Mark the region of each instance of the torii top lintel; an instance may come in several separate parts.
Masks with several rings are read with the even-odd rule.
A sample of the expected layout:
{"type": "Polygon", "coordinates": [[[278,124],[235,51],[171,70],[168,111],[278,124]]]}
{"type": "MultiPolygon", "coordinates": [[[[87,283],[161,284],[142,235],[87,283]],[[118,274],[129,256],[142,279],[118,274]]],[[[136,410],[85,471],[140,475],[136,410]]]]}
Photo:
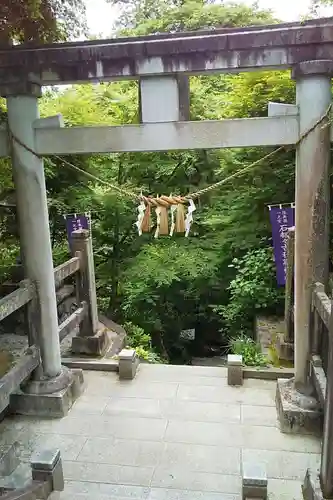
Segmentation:
{"type": "Polygon", "coordinates": [[[199,74],[211,72],[253,71],[259,69],[286,69],[302,61],[313,60],[333,60],[333,18],[323,18],[300,23],[290,23],[232,29],[227,29],[158,35],[142,37],[63,43],[41,46],[23,45],[0,50],[0,78],[10,73],[18,75],[33,74],[37,76],[43,85],[75,83],[79,82],[139,78],[144,76],[180,74],[199,74]]]}

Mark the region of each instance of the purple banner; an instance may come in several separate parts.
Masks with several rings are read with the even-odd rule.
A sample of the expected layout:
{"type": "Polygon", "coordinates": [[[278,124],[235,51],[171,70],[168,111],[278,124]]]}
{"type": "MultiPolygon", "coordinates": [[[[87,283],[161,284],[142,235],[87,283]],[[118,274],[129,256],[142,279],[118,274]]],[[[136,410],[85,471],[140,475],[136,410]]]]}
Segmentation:
{"type": "Polygon", "coordinates": [[[71,244],[72,240],[71,236],[73,231],[81,229],[85,229],[89,230],[90,229],[90,225],[89,216],[86,214],[76,214],[72,215],[67,215],[66,218],[66,224],[67,236],[70,249],[71,249],[71,244]]]}
{"type": "Polygon", "coordinates": [[[282,286],[285,285],[286,279],[286,271],[287,259],[286,248],[288,228],[295,226],[295,211],[294,207],[270,207],[270,219],[272,227],[272,234],[274,253],[276,267],[277,283],[282,286]]]}

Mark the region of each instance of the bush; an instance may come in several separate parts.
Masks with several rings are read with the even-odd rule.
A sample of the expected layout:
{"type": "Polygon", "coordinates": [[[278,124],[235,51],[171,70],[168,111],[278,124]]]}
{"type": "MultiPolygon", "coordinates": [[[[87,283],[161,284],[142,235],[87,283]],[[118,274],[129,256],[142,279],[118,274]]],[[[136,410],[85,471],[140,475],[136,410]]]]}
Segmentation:
{"type": "Polygon", "coordinates": [[[247,366],[267,366],[267,360],[265,356],[261,353],[260,345],[250,338],[243,335],[241,335],[230,341],[230,345],[229,347],[232,354],[242,355],[243,359],[243,363],[247,366]]]}
{"type": "Polygon", "coordinates": [[[278,289],[276,285],[275,271],[275,267],[271,248],[261,248],[249,251],[241,258],[234,258],[230,267],[234,267],[236,271],[236,276],[231,282],[228,288],[230,296],[228,305],[224,306],[216,306],[215,311],[220,314],[223,318],[227,327],[229,336],[238,335],[252,335],[255,317],[261,309],[271,313],[278,314],[283,306],[284,289],[278,289]]]}
{"type": "Polygon", "coordinates": [[[135,349],[138,357],[150,363],[163,363],[163,361],[158,354],[156,354],[152,348],[151,343],[151,339],[149,335],[145,333],[142,328],[130,322],[126,322],[123,326],[127,334],[127,347],[135,349]]]}

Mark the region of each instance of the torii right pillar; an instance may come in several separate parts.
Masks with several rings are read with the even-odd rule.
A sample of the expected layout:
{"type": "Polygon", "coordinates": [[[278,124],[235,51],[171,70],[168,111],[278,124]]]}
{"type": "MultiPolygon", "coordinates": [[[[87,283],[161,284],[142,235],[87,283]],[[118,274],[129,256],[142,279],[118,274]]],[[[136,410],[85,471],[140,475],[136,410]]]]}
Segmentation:
{"type": "Polygon", "coordinates": [[[330,175],[330,125],[328,116],[318,123],[328,110],[332,100],[331,79],[333,72],[333,61],[317,60],[301,62],[293,68],[292,76],[296,81],[296,101],[299,113],[299,128],[300,138],[304,137],[297,146],[296,153],[295,266],[295,302],[294,325],[295,360],[295,378],[288,381],[278,379],[276,401],[281,430],[285,432],[319,431],[321,412],[310,382],[310,365],[311,347],[310,328],[312,288],[315,282],[319,281],[326,287],[328,283],[329,245],[330,175]]]}
{"type": "MultiPolygon", "coordinates": [[[[309,365],[311,350],[310,327],[311,296],[314,282],[321,282],[326,288],[328,283],[329,248],[330,175],[330,126],[328,117],[306,136],[297,147],[296,156],[296,203],[295,226],[295,385],[302,393],[308,385],[309,365]]],[[[296,100],[299,110],[300,138],[327,112],[332,100],[331,79],[333,72],[333,61],[319,60],[303,62],[293,69],[293,77],[296,81],[296,100]]]]}

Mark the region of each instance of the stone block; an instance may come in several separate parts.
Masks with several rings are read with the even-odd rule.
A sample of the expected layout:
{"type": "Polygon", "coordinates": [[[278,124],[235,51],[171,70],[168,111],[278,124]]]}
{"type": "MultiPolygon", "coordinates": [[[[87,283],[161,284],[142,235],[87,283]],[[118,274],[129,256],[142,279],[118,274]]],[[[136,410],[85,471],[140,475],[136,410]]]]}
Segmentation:
{"type": "Polygon", "coordinates": [[[327,380],[325,372],[322,365],[322,359],[318,356],[312,356],[312,359],[310,363],[310,378],[313,385],[319,402],[323,409],[325,405],[326,393],[327,380]]]}
{"type": "Polygon", "coordinates": [[[72,352],[76,354],[82,354],[99,356],[103,356],[109,348],[111,342],[106,329],[100,329],[95,335],[89,336],[79,336],[73,337],[72,342],[72,352]]]}
{"type": "Polygon", "coordinates": [[[32,457],[31,462],[32,475],[32,479],[38,481],[50,481],[52,490],[57,491],[64,491],[64,479],[61,458],[60,454],[60,450],[43,450],[37,454],[32,457]]]}
{"type": "Polygon", "coordinates": [[[63,389],[52,393],[29,393],[25,392],[21,389],[11,394],[10,399],[10,409],[12,413],[34,416],[47,417],[62,417],[66,415],[79,395],[81,394],[84,388],[82,370],[73,370],[71,379],[67,386],[63,389]]]}
{"type": "Polygon", "coordinates": [[[97,371],[118,372],[119,368],[118,360],[108,359],[102,358],[104,359],[98,359],[76,358],[62,358],[62,364],[71,369],[78,368],[82,370],[97,371]]]}
{"type": "Polygon", "coordinates": [[[318,401],[311,395],[302,394],[295,389],[294,384],[294,379],[286,380],[278,379],[276,393],[276,407],[281,431],[285,433],[303,434],[310,434],[321,435],[323,420],[323,414],[318,401]]]}
{"type": "Polygon", "coordinates": [[[249,463],[243,463],[242,486],[242,496],[243,500],[256,499],[267,499],[267,483],[268,485],[266,470],[264,465],[253,463],[247,462],[249,463]]]}
{"type": "Polygon", "coordinates": [[[119,379],[125,379],[130,380],[134,378],[139,364],[139,359],[137,358],[135,350],[131,349],[123,349],[119,354],[119,379]]]}
{"type": "Polygon", "coordinates": [[[240,355],[235,355],[229,354],[227,359],[228,373],[227,375],[228,385],[237,386],[239,386],[243,384],[243,377],[242,360],[242,356],[240,355]]]}
{"type": "Polygon", "coordinates": [[[294,359],[294,343],[285,341],[283,335],[277,335],[275,345],[279,360],[288,361],[293,361],[294,359]]]}
{"type": "Polygon", "coordinates": [[[304,481],[302,487],[302,491],[304,500],[325,500],[321,489],[319,475],[319,469],[315,470],[307,469],[304,481]]]}

